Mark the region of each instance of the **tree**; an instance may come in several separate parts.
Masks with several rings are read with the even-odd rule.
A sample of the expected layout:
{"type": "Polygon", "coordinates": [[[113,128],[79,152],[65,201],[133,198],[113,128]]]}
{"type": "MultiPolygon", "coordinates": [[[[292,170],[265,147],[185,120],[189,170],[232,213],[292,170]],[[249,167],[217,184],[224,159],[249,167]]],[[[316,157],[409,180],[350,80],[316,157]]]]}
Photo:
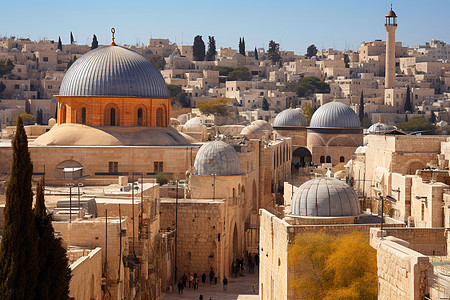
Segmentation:
{"type": "Polygon", "coordinates": [[[231,99],[222,97],[217,97],[215,100],[207,102],[208,101],[199,101],[197,102],[197,106],[202,114],[209,116],[209,115],[220,116],[228,116],[228,107],[231,102],[231,99]]]}
{"type": "Polygon", "coordinates": [[[405,105],[404,103],[404,108],[405,112],[409,112],[408,111],[412,113],[413,112],[413,108],[412,106],[410,94],[411,94],[409,85],[407,85],[406,96],[405,105]]]}
{"type": "Polygon", "coordinates": [[[344,60],[345,68],[349,68],[349,65],[350,59],[347,53],[345,53],[344,56],[344,60]]]}
{"type": "Polygon", "coordinates": [[[206,54],[206,60],[209,61],[214,61],[217,53],[216,49],[216,45],[215,41],[214,36],[209,36],[208,39],[209,39],[208,46],[208,50],[206,54]]]}
{"type": "Polygon", "coordinates": [[[230,81],[247,81],[251,80],[251,75],[248,68],[246,67],[236,67],[238,68],[234,68],[234,70],[229,73],[228,76],[227,80],[230,81]]]}
{"type": "Polygon", "coordinates": [[[146,56],[148,60],[154,64],[156,68],[157,67],[160,70],[164,69],[165,62],[164,58],[158,55],[152,54],[147,54],[146,56]]]}
{"type": "Polygon", "coordinates": [[[62,52],[62,42],[60,36],[59,36],[57,49],[61,50],[62,52]]]}
{"type": "Polygon", "coordinates": [[[36,122],[38,125],[42,125],[43,121],[43,111],[42,109],[38,109],[36,113],[36,122]]]}
{"type": "Polygon", "coordinates": [[[21,123],[30,124],[34,121],[35,118],[36,117],[30,114],[24,113],[22,114],[20,114],[13,118],[13,122],[14,122],[18,123],[20,118],[21,121],[23,122],[21,123]]]}
{"type": "Polygon", "coordinates": [[[5,84],[4,83],[0,81],[0,98],[2,98],[2,94],[3,92],[6,88],[5,84]]]}
{"type": "Polygon", "coordinates": [[[245,42],[244,38],[241,39],[240,37],[239,44],[239,53],[244,56],[245,56],[245,42]]]}
{"type": "Polygon", "coordinates": [[[360,101],[359,108],[359,117],[361,123],[364,117],[364,100],[363,91],[361,91],[360,101]]]}
{"type": "Polygon", "coordinates": [[[396,125],[398,129],[400,129],[404,131],[428,131],[432,133],[436,130],[436,126],[434,125],[428,120],[423,117],[415,117],[408,121],[407,120],[407,115],[406,113],[405,122],[397,123],[396,125]]]}
{"type": "Polygon", "coordinates": [[[258,52],[256,47],[255,46],[254,55],[255,59],[258,60],[259,60],[258,56],[258,52]]]}
{"type": "Polygon", "coordinates": [[[308,45],[307,52],[305,55],[307,58],[311,58],[316,55],[318,51],[315,45],[313,44],[309,46],[308,45]]]}
{"type": "Polygon", "coordinates": [[[434,112],[431,112],[431,115],[429,121],[434,124],[436,121],[436,117],[434,112]]]}
{"type": "Polygon", "coordinates": [[[93,38],[91,45],[91,50],[98,48],[98,41],[96,36],[94,33],[93,38]]]}
{"type": "Polygon", "coordinates": [[[75,42],[72,32],[70,32],[70,43],[72,44],[76,43],[75,42]]]}
{"type": "Polygon", "coordinates": [[[352,233],[336,237],[320,232],[321,233],[302,234],[297,236],[294,243],[289,250],[289,259],[288,263],[296,269],[297,276],[289,282],[300,299],[377,299],[378,280],[377,275],[377,261],[376,252],[360,233],[352,233]]]}
{"type": "Polygon", "coordinates": [[[170,84],[171,85],[167,85],[167,86],[169,93],[169,97],[174,99],[172,101],[172,106],[176,106],[177,104],[183,108],[190,107],[190,105],[187,93],[186,93],[182,90],[182,86],[178,85],[174,85],[170,84]]]}
{"type": "Polygon", "coordinates": [[[280,62],[281,61],[281,57],[280,53],[279,44],[272,40],[269,42],[268,55],[269,59],[271,60],[273,65],[274,65],[280,62]]]}
{"type": "Polygon", "coordinates": [[[268,111],[270,106],[269,102],[268,101],[265,97],[263,97],[261,107],[263,111],[268,111]]]}
{"type": "Polygon", "coordinates": [[[6,203],[4,213],[5,220],[0,248],[0,299],[33,299],[35,296],[36,287],[38,283],[38,278],[39,268],[38,263],[39,259],[38,254],[38,238],[33,220],[32,204],[33,196],[31,182],[33,167],[28,149],[28,143],[22,119],[19,117],[17,122],[16,131],[12,144],[13,155],[12,160],[11,174],[6,189],[6,203]]]}
{"type": "Polygon", "coordinates": [[[60,239],[55,237],[53,228],[51,218],[47,213],[43,190],[43,181],[39,181],[36,191],[36,202],[34,210],[34,222],[39,238],[39,244],[38,248],[39,254],[39,268],[38,285],[36,289],[36,294],[38,299],[69,299],[69,288],[71,273],[67,256],[66,251],[62,245],[60,239]]]}
{"type": "Polygon", "coordinates": [[[315,110],[309,102],[307,102],[300,106],[303,112],[303,116],[304,115],[308,123],[309,124],[313,115],[315,111],[315,110]]]}
{"type": "Polygon", "coordinates": [[[193,52],[194,61],[203,61],[205,58],[205,45],[202,39],[202,36],[198,35],[194,37],[193,52]]]}
{"type": "Polygon", "coordinates": [[[13,62],[9,59],[7,60],[0,60],[0,77],[10,74],[11,72],[14,68],[14,66],[13,62]]]}
{"type": "Polygon", "coordinates": [[[76,54],[73,59],[69,59],[69,61],[67,65],[67,68],[70,68],[72,64],[76,61],[77,57],[76,56],[76,54]]]}
{"type": "Polygon", "coordinates": [[[372,125],[372,123],[367,113],[365,113],[364,116],[363,120],[361,121],[361,125],[362,127],[367,129],[368,128],[372,125]]]}
{"type": "Polygon", "coordinates": [[[310,76],[312,77],[305,77],[299,80],[298,81],[294,88],[294,90],[300,98],[301,97],[306,97],[312,95],[310,94],[319,93],[328,93],[330,92],[330,88],[329,84],[328,84],[316,77],[310,76]]]}

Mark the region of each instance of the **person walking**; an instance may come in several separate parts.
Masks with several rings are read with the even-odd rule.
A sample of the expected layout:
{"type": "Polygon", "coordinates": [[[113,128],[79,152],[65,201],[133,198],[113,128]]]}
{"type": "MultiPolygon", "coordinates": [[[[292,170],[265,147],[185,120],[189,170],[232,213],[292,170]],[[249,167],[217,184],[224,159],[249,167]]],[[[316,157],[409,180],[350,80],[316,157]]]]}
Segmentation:
{"type": "Polygon", "coordinates": [[[193,281],[193,276],[189,271],[188,276],[189,288],[191,288],[193,281]]]}
{"type": "Polygon", "coordinates": [[[211,286],[214,280],[215,274],[212,268],[211,269],[211,270],[209,274],[210,284],[211,286]]]}
{"type": "Polygon", "coordinates": [[[199,299],[199,300],[203,300],[204,299],[202,294],[201,296],[200,294],[199,299]]]}
{"type": "Polygon", "coordinates": [[[224,275],[223,282],[223,288],[226,293],[227,290],[228,280],[224,275]]]}
{"type": "Polygon", "coordinates": [[[193,289],[196,290],[198,289],[198,277],[194,277],[193,282],[193,289]]]}
{"type": "Polygon", "coordinates": [[[206,282],[206,273],[203,273],[201,277],[202,277],[202,283],[205,284],[206,282]]]}
{"type": "Polygon", "coordinates": [[[183,284],[180,280],[177,285],[179,294],[183,294],[184,285],[183,284]]]}

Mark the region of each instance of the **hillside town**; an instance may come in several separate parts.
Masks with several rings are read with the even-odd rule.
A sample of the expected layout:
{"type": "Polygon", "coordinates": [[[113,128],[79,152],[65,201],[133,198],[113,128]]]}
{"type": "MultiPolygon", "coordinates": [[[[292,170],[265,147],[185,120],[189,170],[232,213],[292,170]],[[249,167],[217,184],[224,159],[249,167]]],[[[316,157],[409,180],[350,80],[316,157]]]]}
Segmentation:
{"type": "Polygon", "coordinates": [[[9,293],[35,296],[10,283],[19,278],[8,263],[8,248],[17,260],[30,254],[13,247],[21,234],[14,234],[22,215],[44,216],[52,225],[51,235],[64,251],[69,276],[59,297],[52,293],[56,288],[50,285],[46,292],[48,299],[281,299],[450,299],[450,188],[450,43],[435,39],[408,48],[396,37],[397,15],[391,7],[385,18],[386,40],[363,41],[357,50],[320,49],[312,44],[301,54],[279,48],[281,43],[270,39],[267,48],[246,48],[244,36],[234,46],[217,48],[214,36],[195,36],[192,44],[178,44],[168,39],[149,38],[147,44],[121,45],[115,44],[121,28],[111,29],[111,44],[100,45],[95,34],[90,45],[77,44],[70,31],[68,41],[0,36],[0,227],[3,235],[0,250],[0,282],[0,299],[9,293]],[[331,268],[343,260],[348,275],[360,278],[355,284],[348,277],[338,286],[340,272],[332,271],[324,282],[310,282],[304,277],[317,267],[312,254],[304,259],[299,248],[317,239],[322,243],[309,253],[319,253],[349,236],[359,245],[347,250],[348,260],[330,253],[331,268]],[[369,254],[356,262],[356,253],[362,249],[369,254]]]}

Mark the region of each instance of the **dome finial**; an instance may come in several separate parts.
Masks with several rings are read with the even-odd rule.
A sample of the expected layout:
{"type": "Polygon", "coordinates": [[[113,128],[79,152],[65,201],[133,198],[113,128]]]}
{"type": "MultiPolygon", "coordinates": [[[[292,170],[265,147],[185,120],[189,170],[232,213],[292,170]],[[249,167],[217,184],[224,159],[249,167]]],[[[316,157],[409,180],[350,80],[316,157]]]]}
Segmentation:
{"type": "Polygon", "coordinates": [[[335,92],[334,94],[334,100],[332,101],[337,101],[336,94],[335,92]]]}
{"type": "Polygon", "coordinates": [[[391,11],[392,9],[392,2],[391,4],[391,11]]]}
{"type": "Polygon", "coordinates": [[[111,45],[114,46],[116,46],[115,39],[115,28],[111,28],[112,37],[112,41],[111,45]]]}
{"type": "Polygon", "coordinates": [[[379,114],[379,118],[378,123],[381,124],[381,114],[379,114]]]}

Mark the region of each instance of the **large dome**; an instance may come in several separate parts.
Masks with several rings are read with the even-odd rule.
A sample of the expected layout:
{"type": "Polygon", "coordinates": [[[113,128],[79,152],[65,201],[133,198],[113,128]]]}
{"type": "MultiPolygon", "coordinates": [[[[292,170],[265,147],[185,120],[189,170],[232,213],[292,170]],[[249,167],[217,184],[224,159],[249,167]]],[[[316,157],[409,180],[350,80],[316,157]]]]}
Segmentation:
{"type": "Polygon", "coordinates": [[[360,210],[358,197],[351,187],[338,179],[325,177],[320,177],[308,181],[301,185],[295,193],[294,193],[291,205],[291,214],[299,216],[324,217],[333,217],[356,216],[360,214],[360,210]]]}
{"type": "Polygon", "coordinates": [[[197,175],[217,175],[221,176],[236,175],[240,174],[240,165],[239,158],[234,148],[230,145],[222,141],[214,141],[203,145],[199,150],[196,156],[194,164],[195,169],[197,175]]]}
{"type": "Polygon", "coordinates": [[[168,97],[168,91],[164,80],[159,70],[149,61],[138,53],[119,46],[107,46],[95,49],[85,54],[75,61],[67,72],[62,81],[59,96],[102,96],[125,97],[168,97]]]}
{"type": "Polygon", "coordinates": [[[273,126],[274,127],[303,127],[307,125],[307,121],[305,117],[302,112],[298,109],[289,108],[289,109],[284,110],[277,115],[274,121],[273,126]]]}
{"type": "Polygon", "coordinates": [[[334,101],[326,104],[320,107],[313,115],[310,123],[310,127],[315,128],[360,128],[360,122],[358,117],[356,113],[348,105],[338,102],[334,101]]]}

